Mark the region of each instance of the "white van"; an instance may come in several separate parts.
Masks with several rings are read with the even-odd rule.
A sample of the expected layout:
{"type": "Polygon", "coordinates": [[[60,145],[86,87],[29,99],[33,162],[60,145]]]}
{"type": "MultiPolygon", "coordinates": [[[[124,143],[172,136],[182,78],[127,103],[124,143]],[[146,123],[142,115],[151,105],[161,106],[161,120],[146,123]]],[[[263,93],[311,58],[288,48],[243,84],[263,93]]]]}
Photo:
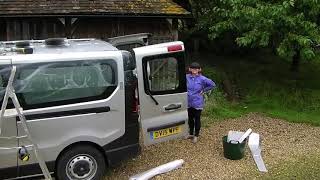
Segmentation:
{"type": "MultiPolygon", "coordinates": [[[[56,179],[99,179],[103,177],[105,170],[123,160],[137,155],[140,151],[139,130],[141,125],[144,145],[148,145],[185,136],[187,131],[187,102],[185,73],[184,44],[179,41],[135,48],[132,53],[118,49],[109,43],[104,41],[93,39],[50,39],[24,42],[0,42],[0,103],[1,105],[11,70],[14,65],[17,69],[14,81],[15,92],[22,107],[31,133],[50,172],[55,175],[56,179]]],[[[15,110],[13,104],[9,102],[4,114],[1,125],[0,146],[0,179],[18,179],[43,175],[32,149],[32,144],[28,139],[15,110]],[[30,159],[26,161],[21,161],[16,154],[23,146],[30,152],[30,159]]]]}

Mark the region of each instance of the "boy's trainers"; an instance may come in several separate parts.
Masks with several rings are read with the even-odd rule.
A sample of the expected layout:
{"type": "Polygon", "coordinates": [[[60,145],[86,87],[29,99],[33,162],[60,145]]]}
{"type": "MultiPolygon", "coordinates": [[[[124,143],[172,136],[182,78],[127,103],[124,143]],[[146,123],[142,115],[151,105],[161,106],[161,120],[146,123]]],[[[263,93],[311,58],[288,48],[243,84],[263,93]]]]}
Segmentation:
{"type": "Polygon", "coordinates": [[[197,143],[198,139],[197,135],[196,137],[195,135],[193,138],[193,143],[197,143]]]}

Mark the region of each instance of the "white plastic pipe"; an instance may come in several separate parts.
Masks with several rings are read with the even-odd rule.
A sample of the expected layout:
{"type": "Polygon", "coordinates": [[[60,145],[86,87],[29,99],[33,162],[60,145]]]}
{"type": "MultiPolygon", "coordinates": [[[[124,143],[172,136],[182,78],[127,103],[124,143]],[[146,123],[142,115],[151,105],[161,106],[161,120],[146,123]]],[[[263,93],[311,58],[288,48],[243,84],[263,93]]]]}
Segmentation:
{"type": "Polygon", "coordinates": [[[182,159],[178,160],[176,160],[162,165],[144,172],[130,177],[129,180],[147,180],[157,175],[165,173],[178,168],[182,167],[184,160],[182,159]]]}
{"type": "Polygon", "coordinates": [[[250,127],[244,134],[241,138],[240,136],[239,143],[241,143],[249,136],[252,131],[252,130],[250,127]]]}

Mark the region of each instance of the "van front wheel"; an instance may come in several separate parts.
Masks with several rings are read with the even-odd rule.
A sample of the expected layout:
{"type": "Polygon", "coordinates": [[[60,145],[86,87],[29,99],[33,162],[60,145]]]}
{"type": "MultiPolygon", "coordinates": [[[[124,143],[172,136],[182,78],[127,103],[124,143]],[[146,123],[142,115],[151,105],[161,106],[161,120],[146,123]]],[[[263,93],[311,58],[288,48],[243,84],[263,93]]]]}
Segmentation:
{"type": "Polygon", "coordinates": [[[69,149],[65,152],[62,155],[59,159],[57,163],[57,169],[56,176],[58,180],[63,180],[67,179],[72,180],[98,180],[102,179],[106,168],[104,157],[97,149],[91,146],[83,145],[79,145],[69,149]]]}

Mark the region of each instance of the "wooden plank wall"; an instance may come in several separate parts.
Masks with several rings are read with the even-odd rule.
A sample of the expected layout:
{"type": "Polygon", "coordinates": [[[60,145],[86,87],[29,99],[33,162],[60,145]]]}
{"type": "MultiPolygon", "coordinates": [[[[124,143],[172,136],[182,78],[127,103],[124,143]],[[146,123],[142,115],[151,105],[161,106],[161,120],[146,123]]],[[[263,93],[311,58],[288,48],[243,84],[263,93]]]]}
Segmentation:
{"type": "Polygon", "coordinates": [[[0,20],[0,40],[4,41],[5,40],[16,40],[39,39],[45,39],[51,37],[63,37],[64,35],[64,26],[58,19],[54,18],[49,19],[33,18],[27,18],[23,19],[19,18],[20,19],[14,18],[6,18],[8,19],[4,19],[0,20]]]}
{"type": "Polygon", "coordinates": [[[6,40],[6,24],[5,19],[1,19],[0,17],[0,41],[6,40]]]}
{"type": "Polygon", "coordinates": [[[111,37],[144,32],[152,33],[151,44],[162,42],[165,42],[177,39],[177,30],[176,21],[168,20],[164,18],[19,18],[13,18],[9,19],[0,19],[0,40],[15,40],[38,39],[43,39],[55,37],[82,38],[93,38],[104,39],[111,37]]]}

